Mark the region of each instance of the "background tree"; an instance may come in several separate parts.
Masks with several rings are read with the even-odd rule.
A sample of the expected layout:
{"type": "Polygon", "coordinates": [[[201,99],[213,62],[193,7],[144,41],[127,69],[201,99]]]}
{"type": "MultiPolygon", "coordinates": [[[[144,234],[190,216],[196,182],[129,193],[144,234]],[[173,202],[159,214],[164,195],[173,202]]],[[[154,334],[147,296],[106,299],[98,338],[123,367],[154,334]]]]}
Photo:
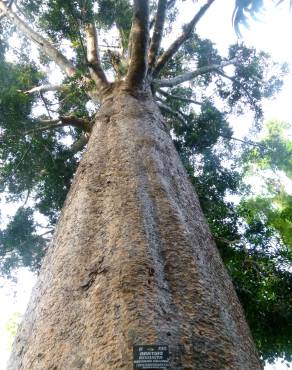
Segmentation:
{"type": "Polygon", "coordinates": [[[9,336],[9,347],[12,347],[13,341],[17,331],[17,329],[21,315],[19,312],[16,311],[12,313],[7,323],[6,324],[6,330],[9,336]]]}
{"type": "Polygon", "coordinates": [[[222,249],[226,265],[232,277],[260,352],[265,359],[271,360],[276,356],[284,358],[291,362],[291,342],[288,335],[291,330],[291,306],[290,293],[292,285],[290,268],[291,264],[291,225],[291,194],[287,193],[288,189],[287,181],[291,180],[291,141],[289,137],[290,124],[274,121],[270,121],[266,126],[267,135],[252,146],[248,145],[244,150],[242,157],[242,164],[245,175],[243,179],[249,178],[253,181],[253,186],[246,186],[243,197],[237,207],[238,225],[241,229],[240,238],[222,249]],[[256,183],[262,190],[252,191],[256,183]]]}
{"type": "MultiPolygon", "coordinates": [[[[229,158],[234,144],[231,129],[226,121],[230,112],[240,113],[247,103],[254,112],[256,121],[260,122],[262,114],[260,102],[262,98],[270,96],[279,89],[287,66],[278,66],[271,61],[268,55],[240,45],[230,47],[228,58],[222,58],[209,40],[203,40],[194,32],[195,26],[214,1],[207,1],[184,28],[180,37],[167,48],[161,48],[162,35],[170,32],[175,18],[177,4],[173,1],[160,1],[156,4],[150,4],[149,29],[153,30],[148,52],[148,64],[145,63],[148,30],[147,23],[147,2],[134,2],[134,9],[128,1],[112,2],[108,1],[52,2],[20,1],[15,4],[0,3],[2,12],[8,20],[2,33],[6,37],[17,30],[36,44],[42,53],[33,66],[26,55],[22,55],[25,65],[17,66],[4,62],[3,101],[2,110],[5,111],[1,136],[3,155],[1,151],[3,190],[7,191],[11,200],[21,200],[25,203],[5,230],[1,232],[2,260],[2,270],[6,272],[21,265],[37,267],[44,252],[46,239],[58,217],[82,152],[90,136],[95,120],[95,111],[117,91],[118,86],[136,97],[147,96],[146,74],[154,97],[173,134],[175,144],[198,192],[201,204],[208,219],[210,227],[239,291],[244,291],[249,282],[255,282],[253,270],[247,273],[253,280],[242,277],[234,266],[246,266],[246,257],[239,246],[233,247],[233,241],[240,238],[238,212],[231,203],[226,202],[225,195],[229,192],[236,192],[241,174],[224,165],[224,158],[229,158]],[[49,85],[44,73],[37,72],[37,67],[50,65],[49,60],[53,60],[67,76],[61,85],[49,85]],[[39,227],[32,218],[32,211],[27,206],[27,198],[34,199],[34,210],[47,216],[49,224],[40,237],[39,227]],[[112,32],[112,42],[103,40],[98,48],[96,30],[112,32]],[[61,44],[70,40],[70,59],[55,48],[54,43],[61,44]],[[104,70],[110,76],[115,76],[115,84],[108,82],[104,70]],[[28,62],[30,68],[27,79],[21,80],[20,76],[25,76],[28,62]],[[43,105],[42,111],[32,110],[36,105],[43,105]],[[28,26],[28,20],[34,24],[34,30],[28,26]],[[267,75],[271,68],[274,73],[271,78],[267,75]],[[134,10],[134,16],[131,30],[131,17],[134,10]],[[216,106],[224,107],[220,112],[216,106]],[[233,66],[229,72],[227,66],[233,66]]],[[[268,337],[262,325],[256,327],[254,332],[263,356],[270,359],[279,354],[288,354],[290,349],[285,345],[286,331],[276,350],[271,339],[277,329],[274,324],[268,337]],[[268,345],[260,345],[268,338],[268,345]]],[[[275,269],[285,292],[285,278],[288,286],[290,275],[284,271],[283,276],[275,269]]],[[[259,307],[267,307],[260,302],[251,309],[250,320],[254,319],[253,315],[259,307]]],[[[270,261],[267,254],[262,258],[264,266],[269,265],[270,261]]],[[[85,291],[93,284],[94,280],[84,283],[85,291]]],[[[261,300],[265,293],[255,287],[250,292],[259,291],[261,300]]],[[[283,299],[280,293],[275,299],[276,304],[283,299]]],[[[249,301],[241,293],[243,303],[249,301]]],[[[281,324],[284,329],[285,319],[281,324]]]]}

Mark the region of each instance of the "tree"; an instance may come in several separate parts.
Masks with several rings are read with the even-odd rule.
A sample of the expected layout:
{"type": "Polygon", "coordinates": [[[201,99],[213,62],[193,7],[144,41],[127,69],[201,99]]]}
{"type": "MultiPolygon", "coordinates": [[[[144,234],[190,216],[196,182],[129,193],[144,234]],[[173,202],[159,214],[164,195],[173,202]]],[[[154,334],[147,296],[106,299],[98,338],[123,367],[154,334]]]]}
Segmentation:
{"type": "Polygon", "coordinates": [[[21,316],[19,312],[15,311],[14,311],[9,319],[6,324],[5,328],[9,337],[9,346],[12,347],[12,345],[14,338],[16,334],[18,323],[20,319],[21,316]]]}
{"type": "Polygon", "coordinates": [[[267,135],[253,145],[248,145],[241,157],[245,175],[261,186],[261,190],[254,190],[252,186],[247,186],[236,213],[241,219],[241,237],[228,248],[224,248],[225,263],[231,275],[248,320],[255,340],[262,356],[270,361],[276,356],[291,361],[291,342],[288,337],[291,330],[291,311],[292,303],[290,297],[292,282],[292,276],[289,270],[291,263],[291,217],[292,213],[291,204],[291,194],[287,193],[289,187],[284,183],[291,179],[291,138],[289,141],[289,128],[292,126],[284,122],[272,121],[266,124],[267,135]]]}
{"type": "MultiPolygon", "coordinates": [[[[200,132],[205,131],[205,158],[215,158],[210,149],[218,140],[219,136],[230,139],[231,131],[222,115],[206,97],[208,86],[214,81],[218,96],[226,99],[229,109],[239,109],[248,102],[259,120],[261,115],[260,99],[273,93],[281,84],[279,77],[265,78],[265,66],[270,63],[268,55],[238,45],[231,47],[229,58],[221,58],[208,40],[201,40],[194,32],[197,24],[215,0],[209,0],[196,12],[190,23],[184,26],[182,34],[166,49],[161,48],[163,35],[170,28],[175,16],[175,1],[160,0],[156,3],[138,0],[132,4],[127,1],[58,1],[42,2],[29,0],[15,3],[0,1],[0,9],[5,17],[5,35],[16,30],[39,47],[43,66],[53,61],[67,76],[61,85],[50,85],[42,74],[35,75],[42,84],[13,89],[30,107],[37,102],[37,93],[46,108],[43,116],[35,117],[24,110],[22,118],[15,119],[12,109],[4,121],[3,142],[13,141],[9,152],[4,150],[4,186],[13,194],[32,193],[37,202],[35,207],[48,216],[51,223],[56,222],[56,214],[67,192],[79,159],[79,152],[88,143],[63,209],[52,244],[46,254],[35,291],[16,340],[9,369],[67,368],[110,369],[132,367],[132,348],[133,344],[170,344],[172,368],[224,368],[257,369],[261,367],[239,304],[201,211],[197,198],[176,152],[169,134],[169,124],[176,133],[175,142],[187,167],[194,153],[200,132]],[[115,31],[116,41],[103,52],[98,44],[97,30],[115,31]],[[71,59],[53,45],[68,39],[74,49],[71,59]],[[69,147],[60,141],[67,132],[74,143],[69,147]],[[202,101],[194,100],[193,89],[200,89],[202,101]],[[93,116],[88,105],[89,98],[98,112],[93,116]],[[200,112],[182,103],[199,105],[200,112]],[[116,77],[114,82],[109,82],[105,72],[116,77]],[[233,65],[233,74],[227,73],[225,67],[233,65]],[[158,107],[165,113],[167,121],[163,120],[158,107]],[[54,92],[53,100],[48,98],[47,92],[54,92]],[[207,123],[212,133],[208,138],[207,123]],[[14,130],[7,122],[15,122],[14,130]],[[190,62],[196,60],[194,70],[190,62]]],[[[34,225],[28,210],[22,211],[21,216],[33,231],[34,225]]],[[[1,240],[9,241],[9,233],[5,230],[1,240]]],[[[7,104],[15,101],[8,93],[7,104]]],[[[10,230],[18,226],[9,224],[10,230]]]]}

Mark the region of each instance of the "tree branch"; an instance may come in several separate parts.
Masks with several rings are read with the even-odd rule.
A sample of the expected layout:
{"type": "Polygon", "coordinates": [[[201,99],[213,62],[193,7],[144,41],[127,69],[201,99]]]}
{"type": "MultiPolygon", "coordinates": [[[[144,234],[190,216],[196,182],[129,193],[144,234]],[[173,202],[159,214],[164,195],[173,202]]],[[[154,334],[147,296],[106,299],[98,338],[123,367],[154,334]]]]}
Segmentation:
{"type": "Polygon", "coordinates": [[[100,89],[108,86],[108,82],[105,74],[101,66],[98,49],[98,40],[97,35],[96,28],[94,23],[88,23],[85,27],[86,40],[87,44],[87,61],[89,65],[89,70],[92,78],[96,84],[97,88],[100,89]]]}
{"type": "Polygon", "coordinates": [[[81,48],[83,53],[85,63],[86,61],[86,51],[84,46],[83,39],[81,33],[81,28],[82,30],[81,24],[82,22],[77,18],[75,13],[72,8],[72,3],[68,8],[69,11],[76,26],[77,30],[77,32],[81,48]]]}
{"type": "Polygon", "coordinates": [[[66,85],[56,85],[44,84],[46,85],[36,86],[28,90],[17,90],[17,91],[26,95],[28,95],[32,94],[36,92],[41,93],[43,93],[51,91],[58,91],[62,90],[65,86],[66,85]]]}
{"type": "Polygon", "coordinates": [[[231,245],[234,244],[236,244],[242,241],[241,239],[230,240],[222,237],[216,236],[214,236],[215,241],[223,242],[223,243],[231,245]]]}
{"type": "Polygon", "coordinates": [[[180,112],[175,111],[162,102],[156,101],[157,104],[160,109],[166,113],[170,114],[175,117],[185,126],[187,125],[187,123],[183,116],[180,112]]]}
{"type": "Polygon", "coordinates": [[[82,134],[79,139],[78,139],[71,145],[70,150],[75,154],[81,151],[85,146],[88,142],[90,134],[89,136],[88,132],[87,134],[82,134]]]}
{"type": "Polygon", "coordinates": [[[170,46],[160,57],[157,62],[156,66],[153,73],[154,76],[157,76],[167,63],[179,49],[184,42],[190,38],[197,24],[208,9],[215,0],[207,0],[207,3],[201,7],[201,8],[198,12],[188,24],[183,27],[183,31],[182,33],[170,46]]]}
{"type": "Polygon", "coordinates": [[[162,39],[165,19],[167,6],[167,0],[159,0],[158,5],[155,21],[154,30],[150,45],[148,59],[148,74],[150,74],[156,63],[157,58],[160,48],[161,41],[162,39]]]}
{"type": "MultiPolygon", "coordinates": [[[[10,9],[15,1],[14,0],[10,0],[10,2],[5,1],[7,2],[5,2],[8,9],[10,9]]],[[[0,15],[0,20],[6,16],[6,12],[2,11],[2,13],[0,15]]]]}
{"type": "Polygon", "coordinates": [[[222,70],[218,69],[217,72],[218,74],[227,79],[228,79],[241,88],[246,94],[251,105],[251,106],[255,107],[254,108],[256,112],[257,108],[248,90],[237,80],[233,77],[225,74],[222,70]]]}
{"type": "Polygon", "coordinates": [[[55,229],[53,229],[55,228],[51,229],[41,234],[37,234],[42,237],[50,233],[53,233],[55,229]]]}
{"type": "Polygon", "coordinates": [[[59,51],[53,46],[45,38],[35,31],[27,24],[14,13],[6,4],[3,0],[0,0],[0,9],[5,16],[11,21],[13,25],[17,27],[25,36],[38,45],[38,46],[42,51],[45,54],[53,61],[69,76],[73,76],[76,72],[76,70],[72,63],[59,51]]]}
{"type": "Polygon", "coordinates": [[[126,86],[130,88],[134,88],[142,85],[145,79],[147,71],[147,53],[148,49],[149,29],[149,0],[134,0],[133,18],[130,36],[130,61],[128,70],[126,78],[126,86]]]}
{"type": "Polygon", "coordinates": [[[33,129],[26,131],[23,133],[24,135],[36,132],[42,131],[51,130],[62,127],[68,126],[72,126],[77,128],[81,128],[83,131],[87,132],[91,132],[92,127],[90,122],[88,120],[82,119],[73,115],[69,115],[71,116],[60,116],[59,118],[46,120],[46,119],[39,120],[37,121],[41,123],[41,125],[33,129]]]}
{"type": "Polygon", "coordinates": [[[199,102],[195,100],[182,97],[178,95],[173,95],[168,93],[161,89],[158,89],[158,93],[159,93],[167,98],[178,100],[188,103],[192,104],[201,105],[204,103],[200,102],[199,102]]]}
{"type": "Polygon", "coordinates": [[[124,32],[122,28],[119,24],[116,24],[116,26],[118,33],[118,38],[119,46],[107,46],[107,48],[109,47],[116,48],[120,49],[120,52],[123,58],[125,57],[126,49],[126,43],[127,41],[124,32]]]}
{"type": "Polygon", "coordinates": [[[236,138],[232,136],[222,135],[223,134],[219,135],[223,138],[227,139],[241,142],[245,144],[254,146],[263,148],[265,149],[269,149],[266,145],[256,142],[249,140],[247,140],[236,138]]]}
{"type": "Polygon", "coordinates": [[[83,130],[87,132],[91,132],[92,128],[91,122],[85,119],[80,118],[73,115],[69,115],[71,116],[60,116],[59,118],[61,122],[65,125],[69,125],[73,126],[77,128],[81,128],[83,130]]]}
{"type": "Polygon", "coordinates": [[[32,129],[14,134],[5,136],[5,134],[0,135],[0,142],[3,142],[6,137],[12,138],[16,138],[25,135],[31,134],[48,130],[52,130],[63,127],[67,126],[71,126],[82,129],[86,134],[90,133],[92,130],[92,122],[88,121],[89,120],[82,119],[73,115],[69,116],[61,116],[55,119],[36,119],[36,121],[40,123],[40,125],[32,129]]]}
{"type": "MultiPolygon", "coordinates": [[[[17,170],[20,166],[31,149],[31,143],[29,143],[26,149],[22,154],[21,157],[16,165],[14,166],[13,171],[16,173],[17,170]]],[[[3,177],[0,173],[0,180],[1,186],[12,176],[12,168],[9,173],[5,176],[3,177]]],[[[1,136],[0,138],[1,140],[1,136]]]]}
{"type": "Polygon", "coordinates": [[[60,128],[66,126],[64,123],[57,121],[60,123],[55,123],[55,120],[51,120],[50,123],[48,119],[49,124],[47,125],[42,125],[33,129],[25,131],[26,132],[21,133],[21,135],[28,135],[33,133],[46,131],[50,130],[54,130],[58,128],[60,128]]]}
{"type": "Polygon", "coordinates": [[[112,50],[108,49],[106,52],[109,58],[109,60],[115,72],[117,77],[120,78],[120,77],[125,75],[127,71],[127,63],[126,61],[121,54],[117,51],[112,50]]]}
{"type": "MultiPolygon", "coordinates": [[[[176,0],[169,0],[167,1],[166,10],[168,10],[175,5],[176,0]]],[[[150,21],[149,28],[149,30],[150,32],[153,28],[155,24],[156,17],[153,17],[150,21]]]]}
{"type": "Polygon", "coordinates": [[[228,61],[221,62],[220,64],[216,64],[204,66],[195,70],[196,71],[187,72],[183,74],[170,79],[154,80],[154,85],[161,87],[173,87],[184,82],[191,80],[200,75],[207,74],[205,73],[215,72],[220,73],[219,70],[226,66],[234,64],[237,60],[236,58],[235,58],[228,61]]]}

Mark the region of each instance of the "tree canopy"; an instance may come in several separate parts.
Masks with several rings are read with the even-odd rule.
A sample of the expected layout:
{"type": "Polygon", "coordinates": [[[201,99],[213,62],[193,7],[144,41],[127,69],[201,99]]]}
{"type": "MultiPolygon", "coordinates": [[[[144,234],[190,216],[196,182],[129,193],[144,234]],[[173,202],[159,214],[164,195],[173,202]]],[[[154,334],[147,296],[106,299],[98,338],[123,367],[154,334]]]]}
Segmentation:
{"type": "MultiPolygon", "coordinates": [[[[258,348],[263,358],[271,360],[280,355],[290,361],[292,350],[288,335],[291,331],[291,273],[288,266],[291,261],[291,196],[279,181],[281,172],[291,178],[291,141],[285,139],[285,123],[270,122],[267,136],[260,141],[237,140],[229,122],[230,116],[243,114],[247,108],[254,112],[254,130],[260,130],[263,116],[262,99],[272,97],[281,88],[288,66],[274,63],[267,53],[246,47],[241,42],[230,46],[228,55],[222,56],[211,41],[200,37],[195,28],[215,0],[201,1],[190,6],[193,17],[173,43],[168,42],[175,24],[181,1],[168,0],[150,1],[107,0],[49,1],[18,0],[14,1],[0,1],[1,21],[0,52],[0,126],[0,177],[1,191],[6,202],[17,202],[20,206],[15,215],[0,232],[0,270],[5,275],[12,274],[14,269],[25,266],[37,272],[80,159],[89,138],[95,115],[107,91],[115,84],[125,83],[125,88],[131,90],[147,79],[153,95],[165,118],[177,149],[198,193],[202,207],[216,242],[242,302],[258,348]],[[245,180],[246,176],[254,171],[263,174],[266,191],[255,195],[251,194],[245,180]],[[53,74],[59,69],[62,73],[59,83],[51,83],[53,74]],[[231,194],[242,198],[237,206],[230,199],[231,194]],[[45,217],[46,223],[38,221],[40,213],[45,217]],[[15,46],[13,38],[19,40],[15,46]]],[[[237,30],[249,12],[254,16],[262,6],[262,1],[236,1],[233,20],[237,30]]]]}

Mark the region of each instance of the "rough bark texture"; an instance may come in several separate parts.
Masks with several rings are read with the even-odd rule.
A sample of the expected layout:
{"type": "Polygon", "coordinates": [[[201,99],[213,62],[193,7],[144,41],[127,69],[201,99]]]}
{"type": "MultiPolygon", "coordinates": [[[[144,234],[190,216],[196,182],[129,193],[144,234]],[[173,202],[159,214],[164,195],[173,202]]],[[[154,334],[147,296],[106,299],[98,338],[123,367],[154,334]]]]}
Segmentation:
{"type": "Polygon", "coordinates": [[[154,67],[155,66],[158,55],[160,48],[163,35],[164,25],[166,15],[167,5],[167,0],[159,0],[157,6],[157,10],[153,33],[151,41],[149,48],[148,63],[149,72],[152,73],[151,72],[154,67]]]}
{"type": "Polygon", "coordinates": [[[236,295],[213,242],[193,189],[174,147],[155,103],[145,97],[136,98],[122,93],[104,103],[92,133],[87,150],[78,169],[52,244],[47,254],[27,311],[18,333],[8,369],[12,370],[63,370],[82,369],[99,370],[132,369],[132,345],[137,344],[168,344],[171,352],[171,370],[210,369],[254,370],[262,369],[236,295]]]}
{"type": "Polygon", "coordinates": [[[133,17],[131,31],[129,39],[130,45],[130,56],[129,65],[126,78],[126,84],[128,89],[137,88],[142,88],[147,74],[147,48],[149,37],[149,0],[134,0],[133,7],[134,5],[133,13],[133,17]]]}
{"type": "Polygon", "coordinates": [[[92,78],[95,82],[98,89],[106,88],[108,86],[108,82],[105,74],[101,66],[99,54],[98,50],[98,39],[96,27],[94,22],[86,25],[85,30],[87,46],[87,61],[89,65],[89,70],[92,78]]]}

